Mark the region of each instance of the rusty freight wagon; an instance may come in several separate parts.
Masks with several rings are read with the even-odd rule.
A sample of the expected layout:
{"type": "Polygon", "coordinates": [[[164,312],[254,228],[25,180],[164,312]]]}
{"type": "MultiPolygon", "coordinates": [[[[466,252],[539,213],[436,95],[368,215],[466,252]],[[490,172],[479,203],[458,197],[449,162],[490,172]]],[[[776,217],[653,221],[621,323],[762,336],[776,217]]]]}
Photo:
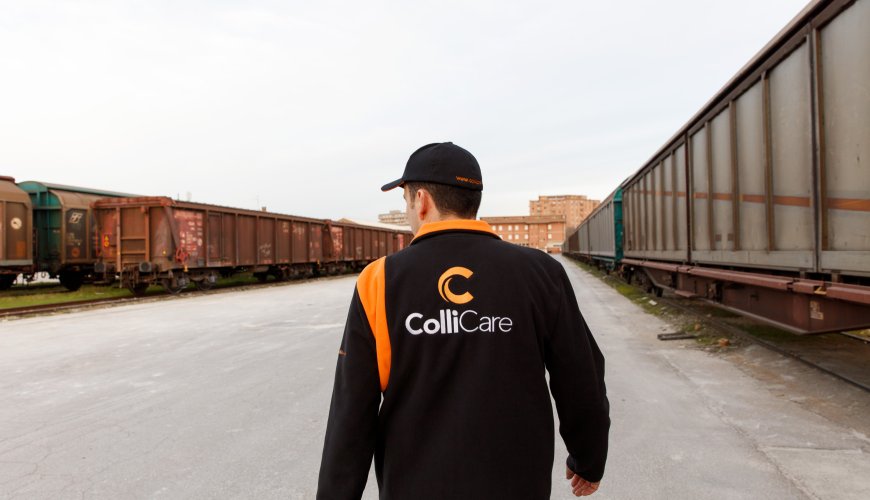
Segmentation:
{"type": "Polygon", "coordinates": [[[272,277],[284,279],[359,269],[369,262],[403,248],[407,237],[393,232],[352,224],[339,224],[324,220],[196,203],[176,201],[165,197],[101,199],[93,204],[98,227],[99,245],[97,271],[108,278],[118,274],[122,285],[141,295],[150,284],[158,284],[175,294],[192,282],[200,289],[210,288],[220,276],[228,276],[240,272],[251,272],[261,280],[272,277]]]}
{"type": "Polygon", "coordinates": [[[326,259],[324,264],[327,269],[337,267],[341,270],[354,270],[359,269],[366,264],[383,256],[390,255],[404,248],[410,243],[412,236],[409,231],[394,229],[343,220],[336,222],[329,222],[332,236],[333,251],[331,259],[326,259]]]}
{"type": "Polygon", "coordinates": [[[27,274],[32,271],[33,263],[33,231],[31,203],[28,194],[16,186],[14,179],[10,177],[0,176],[0,290],[5,290],[12,286],[17,276],[22,273],[27,274]]]}
{"type": "Polygon", "coordinates": [[[811,3],[756,56],[635,174],[622,184],[625,225],[623,265],[657,289],[670,288],[682,295],[703,297],[748,314],[755,315],[796,332],[821,332],[870,326],[870,91],[870,0],[818,0],[811,3]]]}

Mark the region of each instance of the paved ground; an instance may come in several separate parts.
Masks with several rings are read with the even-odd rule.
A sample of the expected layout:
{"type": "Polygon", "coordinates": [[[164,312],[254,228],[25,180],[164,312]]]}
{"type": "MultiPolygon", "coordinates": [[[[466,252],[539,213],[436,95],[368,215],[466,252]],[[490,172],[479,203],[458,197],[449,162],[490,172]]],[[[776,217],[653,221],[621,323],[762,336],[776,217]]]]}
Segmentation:
{"type": "MultiPolygon", "coordinates": [[[[188,296],[180,299],[0,323],[0,498],[313,498],[335,360],[335,356],[355,278],[348,277],[249,291],[188,296]]],[[[662,343],[654,335],[669,329],[600,282],[567,263],[583,311],[606,356],[613,421],[611,456],[602,488],[593,499],[870,498],[869,396],[762,350],[748,348],[722,355],[697,350],[687,341],[662,343]]],[[[561,475],[565,450],[557,447],[553,498],[570,498],[561,475]]],[[[364,498],[377,498],[373,478],[364,498]]]]}

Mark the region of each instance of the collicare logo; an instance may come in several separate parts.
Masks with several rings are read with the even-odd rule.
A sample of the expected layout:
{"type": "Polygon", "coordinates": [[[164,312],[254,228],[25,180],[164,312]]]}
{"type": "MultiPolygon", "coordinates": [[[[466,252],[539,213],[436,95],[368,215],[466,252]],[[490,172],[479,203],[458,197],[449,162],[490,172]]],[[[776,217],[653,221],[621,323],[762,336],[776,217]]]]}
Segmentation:
{"type": "Polygon", "coordinates": [[[455,276],[460,276],[468,280],[474,273],[470,270],[461,266],[457,266],[449,269],[442,274],[438,281],[438,291],[442,299],[448,302],[456,304],[465,304],[469,302],[474,298],[472,294],[468,292],[458,295],[453,293],[450,288],[450,283],[455,276]]]}
{"type": "MultiPolygon", "coordinates": [[[[408,333],[415,336],[425,333],[431,335],[437,334],[484,333],[508,333],[512,331],[513,323],[511,317],[482,314],[477,311],[469,309],[463,311],[448,308],[438,310],[437,317],[427,318],[422,313],[412,312],[405,318],[405,328],[408,333]]],[[[457,277],[468,279],[473,275],[472,271],[464,267],[458,266],[449,269],[440,276],[437,283],[439,295],[447,302],[458,305],[467,304],[475,298],[471,293],[467,291],[461,294],[457,294],[452,291],[450,285],[452,280],[457,277]]]]}

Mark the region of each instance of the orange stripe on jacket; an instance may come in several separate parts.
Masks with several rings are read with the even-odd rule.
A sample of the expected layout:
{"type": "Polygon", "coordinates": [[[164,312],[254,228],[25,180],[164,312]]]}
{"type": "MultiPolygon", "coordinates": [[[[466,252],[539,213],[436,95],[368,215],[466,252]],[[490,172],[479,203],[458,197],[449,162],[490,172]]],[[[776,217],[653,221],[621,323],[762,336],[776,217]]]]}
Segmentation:
{"type": "Polygon", "coordinates": [[[379,376],[382,393],[386,390],[389,378],[391,365],[391,348],[385,309],[385,256],[368,265],[359,276],[357,284],[358,293],[375,339],[379,376]]]}
{"type": "Polygon", "coordinates": [[[452,219],[442,221],[430,222],[422,225],[414,237],[414,240],[427,234],[448,230],[462,230],[475,231],[496,234],[491,227],[486,221],[469,219],[452,219]]]}

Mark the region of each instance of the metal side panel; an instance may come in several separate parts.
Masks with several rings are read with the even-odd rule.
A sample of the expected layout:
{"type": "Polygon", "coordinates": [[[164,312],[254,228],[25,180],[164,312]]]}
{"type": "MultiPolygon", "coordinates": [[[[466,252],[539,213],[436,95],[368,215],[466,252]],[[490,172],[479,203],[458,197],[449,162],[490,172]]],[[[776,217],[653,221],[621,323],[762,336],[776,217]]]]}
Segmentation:
{"type": "Polygon", "coordinates": [[[813,177],[811,80],[810,76],[809,47],[804,43],[770,72],[770,129],[774,219],[774,249],[781,251],[797,251],[814,252],[815,219],[812,204],[813,177]]]}
{"type": "Polygon", "coordinates": [[[237,219],[238,263],[241,266],[252,266],[257,264],[258,253],[257,228],[257,220],[255,217],[246,215],[239,215],[237,219]]]}
{"type": "Polygon", "coordinates": [[[0,206],[5,205],[5,209],[0,208],[0,242],[3,246],[2,260],[8,265],[28,265],[32,263],[32,220],[29,205],[21,202],[0,203],[0,206]]]}
{"type": "Polygon", "coordinates": [[[309,242],[309,247],[310,251],[309,255],[311,263],[320,263],[323,259],[323,252],[322,243],[324,226],[316,223],[309,224],[310,229],[309,242]]]}
{"type": "MultiPolygon", "coordinates": [[[[144,261],[146,254],[146,242],[150,236],[146,234],[146,216],[141,207],[135,206],[134,207],[122,208],[120,212],[120,232],[117,236],[117,250],[120,254],[122,265],[133,265],[144,261]]],[[[160,255],[166,255],[162,252],[168,252],[168,249],[161,247],[161,251],[160,255]]]]}
{"type": "Polygon", "coordinates": [[[687,252],[683,250],[649,250],[645,251],[633,252],[625,251],[625,257],[638,259],[663,260],[681,262],[686,262],[688,258],[687,252]]]}
{"type": "Polygon", "coordinates": [[[661,184],[661,216],[659,224],[661,228],[661,249],[666,250],[674,250],[677,248],[674,239],[675,234],[674,230],[675,222],[673,201],[676,193],[674,175],[673,175],[675,167],[673,154],[670,154],[663,162],[660,166],[661,184]]]}
{"type": "Polygon", "coordinates": [[[632,248],[634,238],[633,235],[633,221],[631,212],[632,206],[633,192],[631,186],[627,186],[622,189],[622,199],[621,203],[623,222],[624,237],[623,246],[623,250],[627,248],[632,248]]]}
{"type": "Polygon", "coordinates": [[[826,188],[822,209],[827,220],[826,246],[821,257],[823,270],[839,271],[845,274],[870,273],[870,62],[870,1],[862,0],[854,4],[821,30],[820,42],[821,92],[824,137],[823,150],[823,172],[826,188]],[[841,251],[843,257],[835,257],[841,251]]]}
{"type": "Polygon", "coordinates": [[[692,244],[693,251],[711,249],[710,243],[709,206],[708,192],[707,143],[707,128],[701,130],[691,137],[691,166],[692,178],[691,193],[689,193],[693,213],[692,226],[693,239],[692,244]]]}
{"type": "Polygon", "coordinates": [[[768,225],[766,199],[765,193],[766,189],[764,138],[763,84],[760,80],[736,100],[737,164],[739,201],[739,226],[737,232],[739,236],[739,249],[744,250],[757,250],[766,251],[768,247],[767,229],[768,225]]]}
{"type": "Polygon", "coordinates": [[[237,241],[236,222],[237,218],[235,214],[223,214],[221,226],[221,260],[229,265],[235,266],[238,265],[237,254],[237,241]]]}
{"type": "Polygon", "coordinates": [[[674,188],[676,198],[675,202],[676,206],[675,219],[676,246],[675,249],[687,251],[689,242],[688,225],[688,206],[686,188],[687,176],[685,153],[685,145],[678,147],[675,153],[675,168],[676,184],[674,188]]]}
{"type": "Polygon", "coordinates": [[[258,264],[275,264],[276,240],[276,219],[271,217],[261,217],[258,221],[257,229],[258,251],[258,264]]]}
{"type": "Polygon", "coordinates": [[[276,259],[277,263],[287,264],[291,262],[291,222],[288,220],[282,220],[277,223],[276,259]]]}
{"type": "Polygon", "coordinates": [[[788,270],[802,270],[811,271],[814,265],[812,253],[799,251],[795,252],[783,251],[768,252],[754,251],[701,251],[695,250],[692,254],[693,263],[744,267],[765,268],[788,270]]]}
{"type": "Polygon", "coordinates": [[[666,223],[662,216],[665,203],[663,193],[665,189],[662,183],[663,177],[662,173],[665,167],[663,162],[659,162],[650,170],[649,175],[652,183],[651,192],[652,203],[651,206],[651,230],[654,234],[653,241],[655,250],[661,250],[666,248],[664,239],[666,223]]]}
{"type": "Polygon", "coordinates": [[[713,230],[714,248],[718,250],[734,250],[733,199],[734,186],[732,182],[731,143],[730,118],[727,110],[714,117],[711,123],[712,143],[712,184],[713,230]]]}

